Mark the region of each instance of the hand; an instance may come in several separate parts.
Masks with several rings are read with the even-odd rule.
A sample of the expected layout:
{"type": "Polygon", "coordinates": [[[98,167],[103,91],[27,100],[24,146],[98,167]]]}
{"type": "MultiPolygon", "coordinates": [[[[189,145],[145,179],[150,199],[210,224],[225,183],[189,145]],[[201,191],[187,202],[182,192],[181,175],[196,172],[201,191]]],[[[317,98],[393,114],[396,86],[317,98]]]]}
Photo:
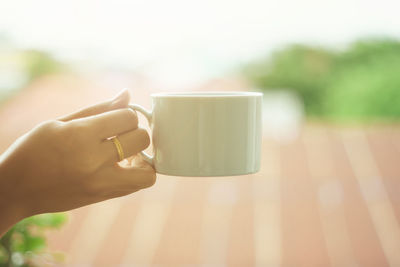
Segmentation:
{"type": "Polygon", "coordinates": [[[114,143],[106,138],[118,136],[126,157],[134,155],[146,148],[149,144],[149,137],[146,131],[138,127],[138,121],[136,113],[127,107],[129,102],[129,93],[125,90],[116,99],[96,105],[59,119],[42,123],[18,139],[0,158],[0,234],[17,221],[25,217],[40,213],[64,211],[112,198],[126,195],[154,184],[156,177],[154,169],[143,160],[139,166],[124,168],[117,164],[119,157],[114,143]]]}

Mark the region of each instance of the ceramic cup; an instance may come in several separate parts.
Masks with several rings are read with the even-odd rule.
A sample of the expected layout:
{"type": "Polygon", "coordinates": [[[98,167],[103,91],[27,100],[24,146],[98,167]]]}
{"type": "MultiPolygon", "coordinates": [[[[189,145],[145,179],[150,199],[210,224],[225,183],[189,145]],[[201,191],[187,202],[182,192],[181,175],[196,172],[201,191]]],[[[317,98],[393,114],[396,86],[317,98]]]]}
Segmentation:
{"type": "Polygon", "coordinates": [[[182,176],[220,176],[243,175],[257,172],[260,167],[260,162],[262,130],[261,125],[262,93],[254,92],[195,92],[191,93],[162,93],[152,94],[153,108],[151,112],[136,104],[130,104],[131,109],[141,112],[146,117],[152,131],[153,157],[142,151],[143,158],[155,167],[156,172],[167,175],[182,176]]]}

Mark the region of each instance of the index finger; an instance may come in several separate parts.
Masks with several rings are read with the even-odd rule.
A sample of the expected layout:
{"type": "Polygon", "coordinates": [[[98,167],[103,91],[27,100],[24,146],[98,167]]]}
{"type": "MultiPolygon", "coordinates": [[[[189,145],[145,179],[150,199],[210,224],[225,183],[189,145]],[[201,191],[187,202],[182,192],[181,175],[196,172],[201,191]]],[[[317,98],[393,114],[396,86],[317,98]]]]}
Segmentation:
{"type": "Polygon", "coordinates": [[[138,128],[138,120],[136,112],[128,108],[111,111],[75,120],[76,123],[80,123],[84,124],[93,135],[99,138],[99,141],[102,141],[107,138],[119,135],[126,132],[134,130],[138,128]]]}
{"type": "Polygon", "coordinates": [[[117,109],[126,108],[129,102],[130,96],[129,97],[129,93],[130,92],[125,89],[116,96],[115,98],[108,101],[97,104],[80,110],[74,113],[58,118],[58,120],[66,122],[72,120],[81,118],[91,116],[113,110],[117,109]]]}

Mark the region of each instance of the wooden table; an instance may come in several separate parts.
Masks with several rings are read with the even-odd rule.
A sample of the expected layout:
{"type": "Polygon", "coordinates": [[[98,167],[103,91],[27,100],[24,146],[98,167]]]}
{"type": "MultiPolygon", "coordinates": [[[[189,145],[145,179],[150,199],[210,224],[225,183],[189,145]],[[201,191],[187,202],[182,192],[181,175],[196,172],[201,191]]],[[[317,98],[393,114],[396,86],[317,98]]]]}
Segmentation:
{"type": "MultiPolygon", "coordinates": [[[[62,251],[66,254],[65,266],[286,266],[400,266],[400,127],[395,125],[365,128],[356,127],[348,128],[308,124],[302,129],[299,137],[291,142],[280,143],[266,137],[263,141],[262,168],[258,174],[245,176],[218,178],[181,178],[159,175],[157,182],[153,187],[126,197],[78,209],[69,213],[69,222],[59,231],[49,233],[49,250],[62,251]]],[[[116,90],[70,78],[57,77],[34,85],[2,108],[0,112],[2,149],[6,148],[12,140],[38,122],[73,110],[79,106],[111,96],[116,90]]],[[[148,91],[134,94],[134,100],[149,107],[148,91]]]]}

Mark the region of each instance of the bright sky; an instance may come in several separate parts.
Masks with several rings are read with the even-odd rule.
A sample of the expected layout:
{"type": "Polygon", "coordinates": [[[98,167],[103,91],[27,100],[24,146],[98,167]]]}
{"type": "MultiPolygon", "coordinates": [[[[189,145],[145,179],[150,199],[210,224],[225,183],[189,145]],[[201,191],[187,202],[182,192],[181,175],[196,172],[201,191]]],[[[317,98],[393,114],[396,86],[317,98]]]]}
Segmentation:
{"type": "Polygon", "coordinates": [[[0,9],[0,32],[6,32],[24,47],[34,47],[50,50],[61,57],[71,59],[92,58],[107,64],[115,64],[137,68],[147,68],[156,76],[174,77],[181,80],[183,75],[190,80],[218,75],[233,66],[285,44],[295,42],[341,46],[359,37],[374,35],[387,35],[400,38],[400,21],[398,0],[329,0],[203,0],[199,1],[181,0],[112,0],[71,0],[67,1],[45,0],[1,0],[0,9]]]}

